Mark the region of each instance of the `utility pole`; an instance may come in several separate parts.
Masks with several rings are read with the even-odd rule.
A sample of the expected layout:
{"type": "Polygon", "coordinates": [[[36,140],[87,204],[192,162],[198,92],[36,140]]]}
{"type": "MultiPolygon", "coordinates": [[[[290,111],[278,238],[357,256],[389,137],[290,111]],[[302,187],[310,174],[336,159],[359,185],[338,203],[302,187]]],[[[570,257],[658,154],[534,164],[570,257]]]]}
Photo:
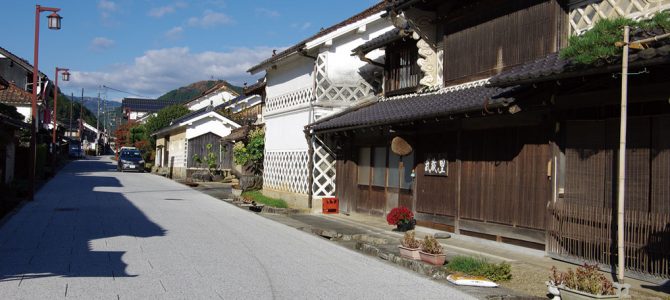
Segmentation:
{"type": "Polygon", "coordinates": [[[79,132],[80,146],[83,150],[83,132],[84,134],[83,127],[84,129],[83,124],[84,120],[83,119],[83,115],[84,95],[84,88],[82,88],[81,95],[80,111],[79,120],[79,132]]]}
{"type": "Polygon", "coordinates": [[[72,123],[73,111],[74,95],[72,91],[70,101],[71,104],[70,109],[69,121],[69,125],[68,129],[70,132],[70,138],[72,138],[72,123]]]}
{"type": "Polygon", "coordinates": [[[100,108],[100,92],[98,92],[97,106],[96,123],[96,128],[97,132],[96,139],[95,143],[96,143],[96,155],[97,157],[100,153],[99,148],[100,130],[99,128],[100,108]]]}

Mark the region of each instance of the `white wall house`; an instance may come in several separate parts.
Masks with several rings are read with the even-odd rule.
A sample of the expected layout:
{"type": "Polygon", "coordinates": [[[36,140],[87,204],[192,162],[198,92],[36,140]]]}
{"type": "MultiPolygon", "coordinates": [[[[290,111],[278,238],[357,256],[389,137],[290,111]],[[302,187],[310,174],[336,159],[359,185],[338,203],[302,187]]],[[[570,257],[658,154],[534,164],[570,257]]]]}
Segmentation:
{"type": "Polygon", "coordinates": [[[193,155],[195,151],[202,156],[202,150],[200,146],[210,143],[214,146],[213,153],[220,153],[218,140],[230,134],[232,130],[241,127],[237,123],[233,122],[212,109],[212,107],[206,107],[175,120],[168,126],[159,130],[153,134],[157,140],[156,157],[155,162],[157,167],[172,167],[173,178],[183,178],[187,177],[187,169],[198,167],[193,165],[193,155]]]}
{"type": "Polygon", "coordinates": [[[202,96],[196,98],[184,104],[189,110],[194,111],[204,108],[210,105],[216,107],[237,97],[241,95],[229,88],[227,83],[223,82],[216,85],[209,90],[204,92],[202,96]]]}
{"type": "MultiPolygon", "coordinates": [[[[305,137],[305,126],[323,117],[364,101],[373,97],[377,88],[364,77],[372,73],[368,64],[351,55],[351,51],[358,46],[392,29],[389,21],[379,17],[384,13],[385,3],[381,2],[360,13],[331,27],[322,30],[315,35],[271,57],[248,70],[252,74],[266,71],[266,98],[263,116],[266,126],[264,173],[264,193],[287,200],[291,205],[298,207],[320,206],[320,198],[335,195],[335,172],[333,156],[317,141],[312,140],[313,155],[309,153],[310,145],[305,137]],[[309,186],[309,159],[313,159],[313,185],[309,186]],[[316,199],[309,203],[310,193],[316,199]]],[[[371,53],[367,57],[374,59],[375,54],[371,53]]]]}

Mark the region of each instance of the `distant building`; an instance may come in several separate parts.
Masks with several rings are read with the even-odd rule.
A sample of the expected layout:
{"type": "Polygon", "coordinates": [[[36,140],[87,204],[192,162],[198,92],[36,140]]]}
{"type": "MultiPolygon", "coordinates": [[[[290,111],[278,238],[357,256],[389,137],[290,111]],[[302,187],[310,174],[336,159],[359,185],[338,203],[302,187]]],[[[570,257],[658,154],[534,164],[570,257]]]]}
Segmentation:
{"type": "Polygon", "coordinates": [[[131,121],[137,121],[141,119],[149,114],[155,113],[164,108],[169,106],[174,105],[180,104],[180,101],[174,100],[161,100],[153,99],[131,98],[123,98],[122,101],[122,109],[124,113],[124,118],[125,118],[131,121]]]}

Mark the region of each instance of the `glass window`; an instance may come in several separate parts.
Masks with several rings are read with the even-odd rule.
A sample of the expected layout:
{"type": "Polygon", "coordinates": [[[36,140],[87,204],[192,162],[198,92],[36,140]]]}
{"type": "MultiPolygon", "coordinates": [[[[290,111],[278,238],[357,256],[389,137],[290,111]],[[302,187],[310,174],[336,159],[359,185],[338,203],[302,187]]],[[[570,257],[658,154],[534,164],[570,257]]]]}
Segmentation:
{"type": "Polygon", "coordinates": [[[381,187],[385,186],[386,180],[386,157],[387,147],[374,147],[374,158],[373,181],[372,185],[377,186],[381,186],[381,187]]]}
{"type": "Polygon", "coordinates": [[[390,153],[389,151],[389,160],[388,175],[387,186],[390,187],[398,188],[400,185],[400,176],[399,172],[400,156],[399,156],[391,151],[390,153]]]}
{"type": "Polygon", "coordinates": [[[370,148],[359,148],[358,167],[358,184],[365,185],[369,185],[370,169],[370,148]]]}

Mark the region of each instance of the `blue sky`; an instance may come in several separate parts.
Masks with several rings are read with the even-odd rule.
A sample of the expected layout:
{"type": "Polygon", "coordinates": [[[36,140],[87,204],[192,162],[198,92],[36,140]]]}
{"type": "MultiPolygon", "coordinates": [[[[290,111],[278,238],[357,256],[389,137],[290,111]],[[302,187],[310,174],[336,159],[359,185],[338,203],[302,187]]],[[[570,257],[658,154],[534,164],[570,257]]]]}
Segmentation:
{"type": "MultiPolygon", "coordinates": [[[[273,49],[281,49],[292,45],[314,34],[321,28],[333,25],[375,4],[377,0],[342,0],[334,1],[312,0],[203,0],[199,1],[131,0],[45,0],[38,3],[27,0],[3,0],[0,27],[4,29],[0,39],[0,46],[32,62],[33,58],[34,16],[35,4],[61,8],[62,27],[60,31],[49,30],[46,25],[46,12],[41,14],[40,39],[40,70],[53,79],[55,66],[70,68],[72,75],[71,82],[58,82],[65,93],[80,94],[81,88],[85,88],[87,96],[95,96],[102,85],[148,97],[156,97],[170,90],[199,80],[212,79],[224,79],[240,86],[244,81],[251,83],[257,79],[245,72],[249,67],[269,57],[273,49]]],[[[118,100],[131,95],[108,91],[108,99],[118,100]]]]}

